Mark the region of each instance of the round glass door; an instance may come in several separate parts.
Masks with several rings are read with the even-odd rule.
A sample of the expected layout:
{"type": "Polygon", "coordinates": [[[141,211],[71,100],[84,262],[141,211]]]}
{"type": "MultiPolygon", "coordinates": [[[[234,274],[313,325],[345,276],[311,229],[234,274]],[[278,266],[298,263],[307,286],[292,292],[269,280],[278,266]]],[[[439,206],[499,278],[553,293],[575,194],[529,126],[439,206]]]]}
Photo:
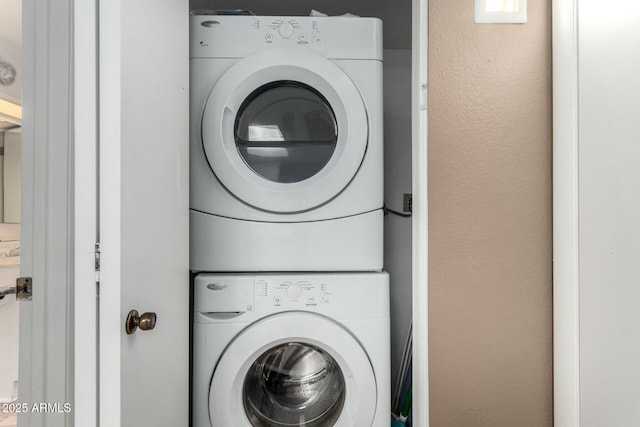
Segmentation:
{"type": "Polygon", "coordinates": [[[349,331],[335,321],[316,314],[291,311],[272,315],[250,324],[231,341],[215,365],[209,391],[209,413],[212,426],[282,427],[287,426],[321,427],[371,427],[376,411],[378,392],[375,374],[367,354],[358,341],[349,331]]]}
{"type": "Polygon", "coordinates": [[[365,105],[357,87],[344,71],[328,59],[314,53],[295,49],[270,49],[252,54],[235,63],[220,78],[212,88],[204,107],[201,124],[201,134],[204,153],[214,175],[225,188],[239,200],[257,209],[280,213],[298,213],[313,209],[331,200],[347,187],[358,171],[365,157],[368,141],[369,126],[365,105]]]}
{"type": "Polygon", "coordinates": [[[258,175],[273,182],[282,183],[293,183],[303,181],[317,174],[330,160],[335,150],[338,137],[338,130],[335,116],[328,102],[318,91],[303,83],[292,81],[278,81],[262,86],[249,95],[240,108],[235,123],[234,135],[237,149],[245,163],[258,175]]]}
{"type": "Polygon", "coordinates": [[[305,426],[303,427],[332,426],[341,414],[345,398],[345,383],[344,376],[336,360],[330,355],[319,348],[306,343],[293,342],[277,346],[264,352],[252,365],[245,378],[243,389],[243,400],[245,412],[252,425],[256,427],[305,426]]]}

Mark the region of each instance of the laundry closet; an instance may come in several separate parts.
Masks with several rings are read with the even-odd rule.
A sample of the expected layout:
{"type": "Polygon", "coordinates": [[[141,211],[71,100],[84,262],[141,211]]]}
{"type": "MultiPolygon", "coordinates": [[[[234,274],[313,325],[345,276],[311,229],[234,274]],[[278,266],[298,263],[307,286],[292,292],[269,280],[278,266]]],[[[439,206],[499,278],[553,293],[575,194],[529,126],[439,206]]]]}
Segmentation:
{"type": "MultiPolygon", "coordinates": [[[[405,380],[411,377],[410,371],[412,304],[412,136],[411,109],[412,61],[412,5],[410,1],[396,2],[347,2],[331,1],[318,4],[308,1],[288,1],[268,4],[262,1],[217,1],[191,0],[190,7],[193,15],[203,18],[193,21],[199,28],[191,30],[191,132],[192,141],[190,166],[191,170],[191,197],[190,208],[191,246],[192,295],[195,323],[192,334],[193,353],[192,358],[194,388],[192,392],[192,401],[195,406],[192,423],[198,427],[213,409],[205,410],[206,403],[200,396],[208,392],[211,380],[209,372],[203,370],[201,361],[208,354],[222,351],[198,343],[204,340],[211,343],[211,338],[203,339],[204,324],[211,323],[206,317],[215,309],[217,331],[224,341],[229,340],[233,343],[229,345],[235,355],[215,362],[223,365],[228,372],[237,369],[228,359],[243,360],[242,347],[236,343],[244,341],[253,342],[268,334],[268,330],[278,328],[277,322],[263,329],[263,333],[251,332],[253,338],[249,340],[246,333],[234,338],[234,332],[222,331],[228,319],[220,320],[220,316],[237,316],[239,325],[247,311],[260,311],[258,301],[235,295],[233,300],[212,297],[211,291],[223,293],[229,287],[247,295],[253,292],[252,288],[264,289],[264,297],[268,296],[270,305],[280,306],[281,300],[305,300],[308,306],[315,306],[317,298],[325,302],[325,298],[341,299],[340,291],[349,288],[349,282],[371,281],[371,291],[367,292],[365,287],[356,288],[346,296],[353,308],[353,316],[358,317],[361,307],[373,308],[381,304],[389,306],[390,320],[389,333],[390,361],[376,362],[376,357],[368,355],[374,365],[380,363],[388,364],[389,384],[379,377],[377,381],[384,383],[385,392],[379,402],[373,404],[377,409],[376,421],[365,421],[362,425],[382,425],[380,414],[389,414],[393,398],[396,409],[405,399],[410,384],[405,380]],[[210,106],[218,99],[226,99],[233,96],[233,91],[242,84],[240,75],[245,71],[239,68],[231,73],[232,77],[224,76],[229,82],[219,86],[226,88],[221,90],[201,81],[200,75],[211,71],[201,64],[200,57],[194,61],[194,56],[207,56],[199,52],[212,52],[222,58],[235,56],[233,49],[238,38],[243,38],[246,30],[243,26],[248,25],[259,31],[269,26],[274,28],[264,31],[257,40],[261,43],[271,43],[281,39],[292,40],[303,44],[329,37],[324,32],[331,31],[304,17],[315,16],[339,16],[349,14],[361,17],[372,17],[381,19],[382,41],[381,55],[360,53],[352,60],[347,56],[342,67],[348,71],[359,58],[376,60],[383,59],[381,69],[382,77],[381,94],[376,94],[375,84],[372,89],[360,87],[361,95],[373,110],[363,111],[369,121],[369,138],[376,138],[376,128],[380,129],[383,139],[380,152],[376,153],[375,141],[369,140],[368,146],[361,149],[368,157],[351,174],[355,176],[347,187],[333,199],[322,199],[325,186],[318,186],[317,191],[312,191],[313,197],[304,194],[284,196],[283,201],[278,201],[281,193],[264,185],[256,194],[250,194],[247,189],[252,185],[251,178],[246,182],[232,174],[247,164],[256,174],[271,180],[296,184],[310,177],[307,171],[324,167],[323,157],[331,158],[331,154],[322,153],[328,148],[315,149],[311,163],[306,159],[305,168],[297,168],[286,163],[297,156],[295,149],[287,148],[286,159],[275,166],[268,162],[282,149],[272,142],[265,152],[252,155],[251,151],[257,152],[265,147],[252,146],[250,142],[252,135],[259,141],[282,138],[282,133],[273,126],[255,125],[255,123],[264,123],[266,117],[260,117],[261,112],[282,101],[275,98],[282,96],[300,99],[298,109],[305,110],[307,104],[322,104],[326,100],[327,110],[305,112],[305,117],[312,116],[315,121],[312,127],[318,135],[332,135],[333,130],[322,130],[330,120],[321,121],[318,117],[331,115],[331,107],[337,105],[339,97],[349,97],[350,86],[336,87],[334,96],[331,87],[319,94],[313,88],[317,83],[312,80],[299,86],[292,85],[289,80],[299,80],[291,77],[279,87],[266,81],[265,85],[248,96],[244,95],[240,98],[249,99],[259,107],[253,107],[241,99],[234,101],[239,107],[237,114],[234,110],[236,133],[240,134],[245,121],[249,123],[242,145],[232,146],[235,157],[239,151],[241,158],[232,168],[213,164],[217,158],[224,157],[224,153],[212,144],[207,145],[207,138],[216,138],[225,121],[225,106],[210,106]],[[218,26],[235,27],[237,34],[231,34],[222,47],[210,47],[207,32],[218,26]],[[253,235],[262,241],[276,240],[288,242],[295,247],[284,259],[277,250],[269,251],[268,247],[256,248],[252,239],[253,235]],[[377,278],[371,280],[367,275],[383,273],[370,273],[382,270],[388,273],[390,303],[380,296],[384,289],[377,278]],[[287,223],[269,223],[278,216],[271,213],[284,203],[289,211],[294,213],[294,219],[287,223]],[[384,180],[378,180],[367,162],[377,161],[375,156],[380,156],[383,164],[384,180]],[[324,205],[337,212],[331,220],[327,220],[320,214],[314,214],[312,208],[324,205]],[[210,196],[213,179],[206,177],[212,170],[220,183],[216,198],[210,196]],[[375,97],[382,94],[382,110],[379,115],[382,121],[376,120],[375,97]],[[252,207],[257,207],[262,210],[254,214],[244,207],[234,208],[233,203],[238,204],[238,199],[252,207]],[[194,154],[194,133],[198,139],[202,137],[203,152],[194,154]],[[274,22],[260,17],[295,17],[300,19],[274,22]],[[358,211],[340,210],[340,206],[359,205],[364,206],[358,211]],[[376,254],[376,243],[382,237],[383,243],[380,253],[376,254]],[[359,222],[348,219],[362,217],[366,214],[371,218],[359,222]],[[376,236],[376,226],[381,222],[381,236],[376,236]],[[284,289],[282,295],[273,292],[272,287],[284,289]],[[313,27],[313,33],[304,31],[307,24],[313,27]],[[377,191],[381,194],[377,207],[375,200],[377,191]],[[262,276],[247,272],[266,272],[270,273],[262,276]],[[283,272],[302,272],[297,275],[283,274],[283,272]],[[373,205],[367,205],[366,198],[373,199],[373,205]],[[306,225],[313,228],[297,232],[306,225]],[[309,272],[313,272],[319,276],[304,276],[309,272]],[[299,242],[298,236],[306,237],[306,241],[299,242]],[[216,223],[210,222],[212,217],[219,217],[216,223]],[[233,218],[244,218],[246,221],[234,221],[233,218]],[[222,240],[225,244],[215,243],[215,239],[222,240]],[[215,122],[216,113],[220,117],[219,122],[215,122]],[[243,252],[248,256],[244,259],[240,256],[243,252]],[[343,239],[334,239],[337,234],[343,239]],[[335,202],[340,197],[345,200],[335,202]],[[256,284],[262,280],[264,285],[256,284]],[[256,306],[248,308],[253,302],[256,306]],[[333,208],[330,203],[339,206],[333,208]],[[231,207],[225,211],[225,205],[231,207]],[[206,319],[202,323],[197,319],[206,319]],[[207,121],[208,115],[213,119],[207,121]],[[335,286],[332,282],[341,283],[335,286]],[[226,334],[231,334],[227,340],[226,334]]],[[[245,410],[249,407],[260,406],[260,402],[253,402],[251,396],[244,398],[244,402],[227,402],[227,390],[217,394],[211,384],[211,394],[208,398],[209,406],[214,405],[216,401],[224,401],[223,407],[244,405],[245,410]]],[[[351,105],[345,112],[348,122],[341,123],[340,112],[335,113],[336,128],[356,127],[359,111],[351,105]]],[[[272,414],[262,419],[259,410],[252,422],[256,425],[267,425],[269,416],[290,421],[287,414],[272,414]]],[[[282,348],[278,356],[264,355],[261,364],[277,363],[273,359],[289,352],[303,352],[298,348],[282,348]]],[[[330,325],[316,325],[310,323],[306,327],[323,337],[330,325]]],[[[256,67],[261,67],[263,63],[278,62],[267,52],[256,60],[256,67]]],[[[297,62],[305,62],[307,56],[295,57],[295,51],[292,56],[281,60],[291,62],[293,68],[297,62]]],[[[224,383],[226,388],[240,387],[231,375],[224,383]]],[[[309,363],[326,363],[317,361],[318,356],[302,353],[309,363]]],[[[295,144],[303,145],[305,136],[295,135],[295,144]]],[[[367,382],[366,375],[351,374],[359,381],[367,382]]],[[[358,25],[354,17],[348,15],[342,20],[358,25]]],[[[328,417],[324,424],[336,421],[327,409],[328,417]]],[[[290,322],[306,325],[305,320],[293,318],[290,322]]],[[[385,325],[379,325],[380,337],[384,337],[385,325]]],[[[350,145],[356,145],[357,135],[349,139],[350,145]]],[[[378,31],[379,23],[373,23],[372,34],[378,31]]],[[[268,74],[268,63],[263,74],[256,72],[256,76],[268,74]]],[[[315,69],[322,76],[322,63],[315,69]]],[[[349,40],[344,40],[345,50],[349,50],[349,40]]],[[[356,339],[366,343],[366,338],[356,335],[356,339]]],[[[340,151],[340,141],[333,143],[339,147],[330,150],[340,151]]],[[[217,422],[230,422],[231,419],[221,419],[217,422]]],[[[384,424],[388,425],[389,419],[385,415],[384,424]]],[[[324,369],[332,369],[330,361],[324,369]]],[[[336,401],[350,397],[334,397],[336,401]]],[[[339,387],[328,383],[327,388],[339,387]]],[[[369,74],[376,74],[375,67],[369,74]]],[[[337,329],[334,335],[341,335],[337,329]]],[[[246,382],[241,387],[249,387],[246,382]]],[[[306,82],[301,75],[300,81],[306,82]]],[[[380,377],[387,376],[379,372],[380,377]]]]}
{"type": "MultiPolygon", "coordinates": [[[[425,271],[414,274],[422,262],[411,264],[411,257],[426,260],[426,168],[414,168],[411,178],[411,163],[426,158],[426,1],[355,4],[291,2],[277,6],[237,2],[140,1],[80,2],[72,7],[40,8],[25,0],[24,16],[25,84],[23,95],[25,109],[39,113],[27,116],[22,139],[33,173],[34,196],[22,211],[35,214],[23,222],[23,233],[33,229],[36,258],[24,256],[22,266],[51,287],[33,302],[34,312],[22,310],[34,334],[25,335],[32,358],[21,365],[21,401],[73,401],[73,419],[77,425],[187,426],[192,417],[194,353],[189,354],[196,334],[194,315],[212,313],[211,306],[200,307],[195,304],[222,302],[198,298],[197,274],[234,274],[234,281],[203,280],[201,291],[238,290],[231,302],[215,309],[209,325],[243,328],[238,318],[263,306],[247,304],[247,292],[274,306],[296,301],[310,313],[323,303],[342,313],[317,324],[318,316],[271,316],[274,326],[251,336],[231,331],[231,341],[253,344],[271,332],[294,327],[309,340],[275,350],[311,356],[288,376],[300,381],[305,366],[316,367],[310,386],[338,390],[356,379],[364,392],[327,394],[338,408],[361,404],[368,409],[366,418],[329,411],[326,425],[342,416],[339,426],[372,425],[368,420],[378,417],[380,426],[389,424],[391,398],[410,331],[412,301],[427,299],[411,297],[412,284],[426,283],[425,271]],[[358,87],[363,99],[379,98],[375,120],[368,122],[379,131],[375,167],[385,168],[370,191],[355,192],[359,213],[375,221],[376,248],[368,247],[367,266],[350,263],[334,271],[303,266],[304,270],[272,271],[256,280],[257,268],[190,268],[190,129],[190,10],[233,9],[251,9],[255,15],[292,16],[301,23],[315,8],[338,27],[348,21],[378,37],[359,54],[337,58],[331,72],[354,73],[358,62],[371,61],[372,73],[359,72],[362,80],[377,81],[376,92],[358,87]],[[317,350],[325,339],[372,351],[323,353],[317,350]],[[421,214],[409,218],[411,187],[422,186],[414,204],[421,214]],[[352,367],[345,375],[324,375],[335,371],[336,363],[352,367]],[[331,18],[346,13],[372,18],[331,18]],[[309,276],[292,282],[289,278],[294,272],[309,276]],[[246,274],[253,275],[249,288],[243,281],[246,274]],[[363,390],[372,390],[375,381],[379,397],[363,390]],[[410,240],[422,242],[418,252],[410,240]],[[412,146],[422,154],[411,157],[412,146]],[[375,208],[367,207],[375,195],[375,208]],[[409,43],[418,40],[419,49],[409,43]]],[[[330,110],[303,110],[315,134],[327,137],[319,151],[340,150],[339,136],[333,145],[327,126],[330,110]]],[[[426,310],[414,310],[416,335],[423,337],[415,346],[421,366],[426,362],[426,310]]],[[[330,206],[320,191],[294,201],[296,215],[310,215],[316,206],[330,206]]],[[[353,97],[354,78],[339,78],[346,90],[317,91],[314,99],[353,97]]],[[[235,152],[248,155],[242,162],[266,173],[274,170],[251,152],[256,147],[246,144],[235,152]]],[[[284,92],[262,90],[260,94],[299,93],[302,105],[315,96],[301,84],[284,86],[284,92]]],[[[342,114],[370,117],[371,111],[345,103],[335,117],[337,125],[342,114]]],[[[345,40],[333,33],[334,47],[365,46],[368,40],[345,40]]],[[[426,385],[422,384],[413,397],[420,400],[420,417],[427,416],[426,385]]],[[[247,393],[240,406],[261,405],[263,395],[247,393]]],[[[291,404],[299,406],[300,393],[287,395],[287,383],[277,378],[291,404]]],[[[364,160],[373,159],[373,144],[365,139],[364,160]]],[[[236,388],[265,380],[249,374],[236,388]]],[[[335,242],[364,247],[362,240],[341,238],[335,242]]],[[[288,20],[280,35],[284,38],[297,28],[288,20]]],[[[274,352],[275,359],[257,357],[275,369],[279,351],[274,352]]],[[[247,130],[251,142],[252,113],[247,109],[247,130]]],[[[40,415],[22,414],[26,422],[38,422],[40,415]]],[[[342,261],[328,245],[322,254],[342,261]]],[[[287,177],[305,181],[295,167],[287,177]]],[[[275,128],[256,129],[273,139],[275,128]]],[[[344,251],[352,262],[362,251],[344,251]]],[[[331,218],[340,221],[354,217],[354,212],[331,218]]],[[[366,234],[356,228],[345,227],[346,232],[366,234]]],[[[351,180],[348,185],[360,179],[357,167],[351,180]]],[[[267,198],[248,206],[273,203],[267,198]]],[[[416,377],[426,383],[425,371],[416,377]]],[[[250,254],[250,240],[243,245],[250,254]]]]}

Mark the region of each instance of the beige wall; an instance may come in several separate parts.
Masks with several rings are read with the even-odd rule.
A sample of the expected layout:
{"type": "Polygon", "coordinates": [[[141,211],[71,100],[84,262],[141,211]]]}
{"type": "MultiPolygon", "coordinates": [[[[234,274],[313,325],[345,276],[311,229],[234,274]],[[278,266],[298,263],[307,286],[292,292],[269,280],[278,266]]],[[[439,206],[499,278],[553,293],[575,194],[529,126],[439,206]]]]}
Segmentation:
{"type": "Polygon", "coordinates": [[[473,24],[473,0],[429,0],[429,94],[430,314],[430,415],[432,427],[501,427],[552,426],[552,300],[551,155],[551,0],[529,0],[528,23],[523,25],[483,25],[473,24]]]}

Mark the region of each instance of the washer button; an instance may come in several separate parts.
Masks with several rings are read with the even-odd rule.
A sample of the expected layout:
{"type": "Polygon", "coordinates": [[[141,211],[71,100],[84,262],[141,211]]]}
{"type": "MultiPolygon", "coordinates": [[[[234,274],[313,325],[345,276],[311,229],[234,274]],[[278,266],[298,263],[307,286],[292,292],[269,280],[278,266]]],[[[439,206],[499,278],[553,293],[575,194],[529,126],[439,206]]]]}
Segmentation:
{"type": "Polygon", "coordinates": [[[273,38],[273,35],[271,33],[267,33],[265,36],[265,40],[268,42],[271,42],[273,38]]]}
{"type": "Polygon", "coordinates": [[[281,297],[279,296],[274,296],[273,301],[274,305],[280,305],[281,303],[281,297]]]}
{"type": "Polygon", "coordinates": [[[314,295],[309,295],[307,298],[307,304],[316,304],[316,300],[314,295]]]}

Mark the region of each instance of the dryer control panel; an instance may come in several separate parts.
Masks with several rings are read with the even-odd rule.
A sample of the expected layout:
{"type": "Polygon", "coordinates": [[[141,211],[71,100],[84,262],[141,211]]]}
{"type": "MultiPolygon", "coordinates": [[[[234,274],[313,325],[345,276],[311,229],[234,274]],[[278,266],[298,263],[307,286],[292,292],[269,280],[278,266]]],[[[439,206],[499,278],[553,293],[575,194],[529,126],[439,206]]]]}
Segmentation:
{"type": "Polygon", "coordinates": [[[190,40],[190,58],[242,58],[252,53],[273,48],[290,48],[310,50],[322,56],[333,59],[357,59],[382,60],[382,20],[375,18],[287,16],[236,16],[214,15],[195,15],[191,17],[190,40]]]}
{"type": "Polygon", "coordinates": [[[320,20],[306,17],[248,17],[247,34],[247,51],[251,52],[273,47],[274,48],[301,48],[313,50],[323,54],[325,50],[324,38],[325,34],[324,22],[320,20]]]}

